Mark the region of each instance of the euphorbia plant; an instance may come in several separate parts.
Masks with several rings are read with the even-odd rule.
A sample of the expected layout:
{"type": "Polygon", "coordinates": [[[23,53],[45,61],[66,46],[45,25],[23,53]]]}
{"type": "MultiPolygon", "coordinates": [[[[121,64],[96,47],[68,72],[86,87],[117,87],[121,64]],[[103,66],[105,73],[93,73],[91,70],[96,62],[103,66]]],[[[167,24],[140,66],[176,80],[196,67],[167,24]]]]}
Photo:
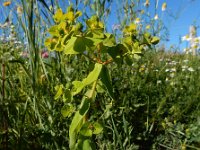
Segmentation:
{"type": "Polygon", "coordinates": [[[121,42],[117,43],[115,38],[113,34],[104,32],[104,25],[97,16],[93,16],[86,21],[86,27],[84,28],[83,24],[76,19],[81,16],[81,11],[76,11],[70,6],[65,14],[60,8],[55,14],[54,17],[55,25],[50,28],[49,31],[51,37],[46,39],[45,43],[46,47],[50,50],[54,50],[58,51],[63,54],[68,55],[81,55],[87,58],[86,60],[93,64],[94,66],[93,70],[89,73],[87,77],[81,81],[73,81],[71,88],[64,87],[62,84],[57,86],[56,87],[57,92],[55,96],[55,100],[61,97],[66,104],[60,112],[66,117],[70,116],[74,112],[75,108],[71,103],[77,98],[76,95],[80,95],[84,90],[85,92],[82,97],[81,103],[79,107],[76,111],[71,123],[69,131],[69,145],[70,149],[93,149],[94,145],[91,139],[92,135],[101,133],[103,129],[101,124],[97,121],[92,120],[88,113],[91,108],[91,104],[95,102],[95,98],[97,91],[97,85],[103,85],[105,90],[114,101],[115,97],[112,88],[112,84],[110,78],[110,73],[108,68],[108,64],[115,63],[119,64],[122,63],[127,63],[127,65],[131,65],[134,58],[140,56],[145,49],[153,44],[157,44],[159,42],[159,38],[153,37],[148,33],[142,34],[137,31],[137,25],[133,24],[126,26],[123,32],[124,36],[121,42]]]}

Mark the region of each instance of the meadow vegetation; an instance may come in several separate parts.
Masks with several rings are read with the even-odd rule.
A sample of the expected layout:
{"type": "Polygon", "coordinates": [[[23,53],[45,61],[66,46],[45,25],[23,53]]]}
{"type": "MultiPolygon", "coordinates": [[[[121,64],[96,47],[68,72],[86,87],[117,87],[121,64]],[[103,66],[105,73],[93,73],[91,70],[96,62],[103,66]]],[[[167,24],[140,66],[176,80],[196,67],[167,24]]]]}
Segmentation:
{"type": "MultiPolygon", "coordinates": [[[[113,0],[85,1],[74,0],[67,3],[63,1],[25,0],[16,0],[0,2],[2,11],[7,12],[8,19],[1,26],[0,53],[0,140],[0,149],[15,149],[19,150],[28,149],[56,149],[60,150],[70,149],[87,150],[92,149],[109,150],[118,149],[123,150],[168,149],[179,150],[194,149],[198,150],[200,146],[200,82],[200,57],[189,54],[175,52],[159,48],[159,41],[167,39],[167,30],[157,13],[153,18],[149,15],[148,8],[150,4],[149,0],[143,1],[123,1],[123,7],[117,6],[118,12],[117,17],[119,24],[114,24],[111,30],[106,23],[112,10],[113,0]],[[144,8],[139,12],[137,8],[144,8]]],[[[162,8],[158,8],[156,4],[154,9],[160,9],[164,12],[167,8],[167,4],[163,3],[162,8]]]]}

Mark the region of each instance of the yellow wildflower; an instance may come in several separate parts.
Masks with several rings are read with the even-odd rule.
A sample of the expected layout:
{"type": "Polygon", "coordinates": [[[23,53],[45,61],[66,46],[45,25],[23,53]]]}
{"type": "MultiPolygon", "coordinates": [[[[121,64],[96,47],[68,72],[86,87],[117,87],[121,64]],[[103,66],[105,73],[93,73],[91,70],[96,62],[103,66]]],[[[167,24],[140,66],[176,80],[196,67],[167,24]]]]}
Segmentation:
{"type": "Polygon", "coordinates": [[[17,9],[17,13],[20,17],[22,14],[23,10],[21,6],[18,6],[17,9]]]}
{"type": "Polygon", "coordinates": [[[143,65],[139,68],[139,72],[144,72],[145,70],[145,65],[143,65]]]}
{"type": "Polygon", "coordinates": [[[165,1],[162,5],[162,11],[165,11],[167,7],[167,3],[165,1]]]}
{"type": "Polygon", "coordinates": [[[140,13],[143,14],[146,12],[143,10],[142,9],[140,13]]]}
{"type": "Polygon", "coordinates": [[[152,26],[148,25],[146,27],[147,30],[151,28],[150,27],[152,26]]]}
{"type": "Polygon", "coordinates": [[[11,4],[11,1],[7,1],[3,3],[3,6],[7,7],[8,6],[11,4]]]}
{"type": "Polygon", "coordinates": [[[146,0],[146,2],[144,4],[145,7],[148,7],[150,4],[149,0],[146,0]]]}
{"type": "Polygon", "coordinates": [[[136,18],[135,21],[136,24],[139,24],[141,20],[139,19],[141,18],[136,18]]]}

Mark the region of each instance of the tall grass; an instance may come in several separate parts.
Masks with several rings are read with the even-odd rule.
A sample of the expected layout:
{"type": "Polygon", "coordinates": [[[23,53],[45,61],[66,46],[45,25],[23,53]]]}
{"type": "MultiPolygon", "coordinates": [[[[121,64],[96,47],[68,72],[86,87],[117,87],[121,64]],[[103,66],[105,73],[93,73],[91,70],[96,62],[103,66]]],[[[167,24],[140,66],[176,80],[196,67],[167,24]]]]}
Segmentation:
{"type": "MultiPolygon", "coordinates": [[[[114,91],[117,98],[113,103],[107,93],[101,93],[97,94],[98,101],[92,109],[96,112],[94,119],[100,118],[99,120],[103,122],[104,128],[103,134],[98,136],[94,139],[98,149],[148,149],[152,148],[159,149],[168,148],[174,149],[189,148],[198,149],[200,142],[199,127],[199,109],[200,105],[199,100],[199,91],[200,87],[197,81],[199,80],[199,66],[198,68],[199,57],[192,57],[188,55],[184,55],[165,52],[156,53],[152,52],[146,54],[143,58],[130,67],[123,65],[119,67],[114,65],[110,67],[114,91]]],[[[91,66],[81,61],[82,57],[64,56],[55,52],[49,53],[49,58],[46,59],[42,57],[41,53],[46,50],[43,44],[45,36],[48,36],[47,31],[50,25],[54,23],[52,18],[56,8],[60,6],[61,1],[27,0],[17,0],[12,2],[15,8],[20,5],[23,9],[21,18],[19,15],[13,20],[13,24],[20,27],[15,29],[16,34],[16,38],[22,39],[22,43],[27,42],[27,44],[16,44],[16,40],[0,41],[0,48],[1,80],[0,115],[0,149],[68,149],[68,131],[71,118],[66,118],[62,116],[61,111],[65,104],[62,99],[54,100],[55,91],[54,86],[61,84],[70,87],[73,80],[85,77],[91,66]]],[[[110,10],[106,7],[111,5],[113,1],[90,1],[84,5],[78,0],[76,0],[74,4],[76,8],[84,6],[85,13],[83,19],[87,18],[90,14],[95,13],[103,19],[106,15],[105,12],[110,10]],[[91,5],[91,12],[87,12],[91,5]]],[[[127,7],[128,11],[135,12],[134,8],[127,7]]],[[[6,27],[6,32],[11,33],[10,27],[6,27]]],[[[68,5],[74,2],[66,3],[62,0],[62,4],[68,5]]],[[[76,106],[79,102],[72,102],[76,106]]],[[[121,23],[127,22],[119,19],[121,23]]],[[[136,18],[128,18],[132,21],[136,18]]],[[[136,17],[137,13],[132,16],[136,17]]]]}

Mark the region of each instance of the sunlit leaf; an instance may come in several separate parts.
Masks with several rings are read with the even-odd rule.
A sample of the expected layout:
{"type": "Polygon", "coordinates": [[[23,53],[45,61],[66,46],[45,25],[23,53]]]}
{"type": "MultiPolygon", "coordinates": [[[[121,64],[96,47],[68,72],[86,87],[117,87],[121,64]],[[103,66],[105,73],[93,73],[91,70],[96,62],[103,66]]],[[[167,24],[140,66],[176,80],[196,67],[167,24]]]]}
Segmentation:
{"type": "Polygon", "coordinates": [[[116,45],[116,41],[113,35],[108,33],[106,34],[104,35],[106,35],[106,39],[103,41],[103,45],[108,47],[112,47],[116,45]]]}
{"type": "Polygon", "coordinates": [[[91,84],[98,79],[99,76],[102,68],[102,64],[100,64],[96,63],[94,68],[93,71],[90,72],[88,76],[84,79],[83,80],[81,83],[76,81],[76,82],[71,83],[74,85],[75,85],[74,88],[73,96],[74,95],[75,95],[79,93],[84,87],[89,85],[91,84]],[[75,86],[77,85],[77,82],[80,86],[79,87],[75,86]]]}
{"type": "Polygon", "coordinates": [[[90,107],[90,100],[86,99],[83,99],[81,105],[80,104],[80,109],[76,112],[70,125],[69,134],[69,139],[70,137],[69,143],[70,149],[74,149],[75,147],[75,146],[77,139],[77,135],[81,127],[82,127],[83,119],[88,111],[90,107]]]}
{"type": "Polygon", "coordinates": [[[90,44],[87,44],[92,46],[88,48],[91,49],[94,45],[96,49],[96,47],[97,45],[103,42],[103,39],[95,38],[86,37],[86,40],[87,38],[90,42],[90,44]]]}
{"type": "Polygon", "coordinates": [[[51,27],[50,27],[48,31],[49,31],[49,33],[53,36],[59,36],[58,27],[59,26],[55,25],[51,27]]]}
{"type": "Polygon", "coordinates": [[[89,127],[93,125],[90,124],[92,123],[86,122],[82,127],[80,131],[80,134],[84,136],[91,137],[93,133],[92,129],[89,127]]]}
{"type": "Polygon", "coordinates": [[[92,144],[91,140],[87,139],[88,140],[84,140],[83,145],[83,150],[95,150],[95,147],[92,147],[92,146],[91,142],[92,144]]]}
{"type": "Polygon", "coordinates": [[[137,27],[137,25],[133,23],[131,24],[130,25],[125,27],[123,31],[125,33],[134,33],[136,31],[137,27]]]}
{"type": "Polygon", "coordinates": [[[61,51],[62,49],[61,41],[60,40],[58,37],[55,37],[51,38],[47,38],[44,43],[45,45],[48,49],[49,50],[54,50],[61,51]]]}
{"type": "Polygon", "coordinates": [[[103,29],[104,27],[103,23],[98,20],[100,19],[96,16],[92,16],[91,18],[86,21],[87,26],[91,29],[93,30],[96,29],[103,29]]]}
{"type": "Polygon", "coordinates": [[[64,49],[65,54],[78,54],[83,52],[89,47],[93,46],[93,42],[90,40],[86,38],[82,37],[71,37],[71,39],[69,39],[65,47],[65,51],[64,49]]]}
{"type": "MultiPolygon", "coordinates": [[[[69,39],[69,40],[65,46],[64,53],[67,54],[79,54],[79,52],[77,51],[75,51],[74,46],[77,39],[77,37],[71,37],[71,39],[69,39]]],[[[80,49],[79,48],[79,50],[80,50],[80,49]]]]}
{"type": "Polygon", "coordinates": [[[77,150],[96,150],[95,144],[89,139],[83,138],[84,139],[79,139],[77,150]]]}
{"type": "Polygon", "coordinates": [[[77,23],[75,26],[74,25],[72,30],[75,31],[81,31],[83,29],[83,25],[81,23],[77,23]]]}
{"type": "Polygon", "coordinates": [[[160,39],[161,38],[159,38],[155,36],[154,36],[151,41],[151,43],[155,45],[159,43],[160,39]]]}
{"type": "Polygon", "coordinates": [[[57,51],[63,51],[63,47],[61,43],[60,38],[59,38],[58,42],[56,43],[58,44],[56,44],[54,49],[57,51]]]}
{"type": "Polygon", "coordinates": [[[63,85],[61,84],[62,85],[57,85],[55,88],[55,89],[57,92],[55,96],[54,95],[54,99],[57,100],[59,97],[60,99],[60,97],[63,93],[63,85]]]}
{"type": "Polygon", "coordinates": [[[93,134],[98,134],[102,133],[103,129],[103,127],[100,123],[96,122],[93,124],[93,126],[94,130],[93,128],[93,134]]]}
{"type": "Polygon", "coordinates": [[[105,36],[102,29],[97,29],[93,30],[90,30],[87,34],[86,36],[89,38],[98,39],[104,39],[105,37],[105,36]]]}
{"type": "Polygon", "coordinates": [[[97,93],[95,93],[97,92],[92,90],[92,89],[91,89],[87,90],[87,92],[85,94],[85,96],[91,98],[93,101],[95,98],[97,93]]]}
{"type": "Polygon", "coordinates": [[[100,80],[99,81],[96,87],[97,94],[98,93],[104,93],[107,89],[106,88],[100,80]]]}
{"type": "Polygon", "coordinates": [[[70,117],[72,113],[73,113],[75,109],[73,105],[71,104],[67,104],[63,106],[61,110],[61,115],[62,113],[63,117],[70,117]]]}

